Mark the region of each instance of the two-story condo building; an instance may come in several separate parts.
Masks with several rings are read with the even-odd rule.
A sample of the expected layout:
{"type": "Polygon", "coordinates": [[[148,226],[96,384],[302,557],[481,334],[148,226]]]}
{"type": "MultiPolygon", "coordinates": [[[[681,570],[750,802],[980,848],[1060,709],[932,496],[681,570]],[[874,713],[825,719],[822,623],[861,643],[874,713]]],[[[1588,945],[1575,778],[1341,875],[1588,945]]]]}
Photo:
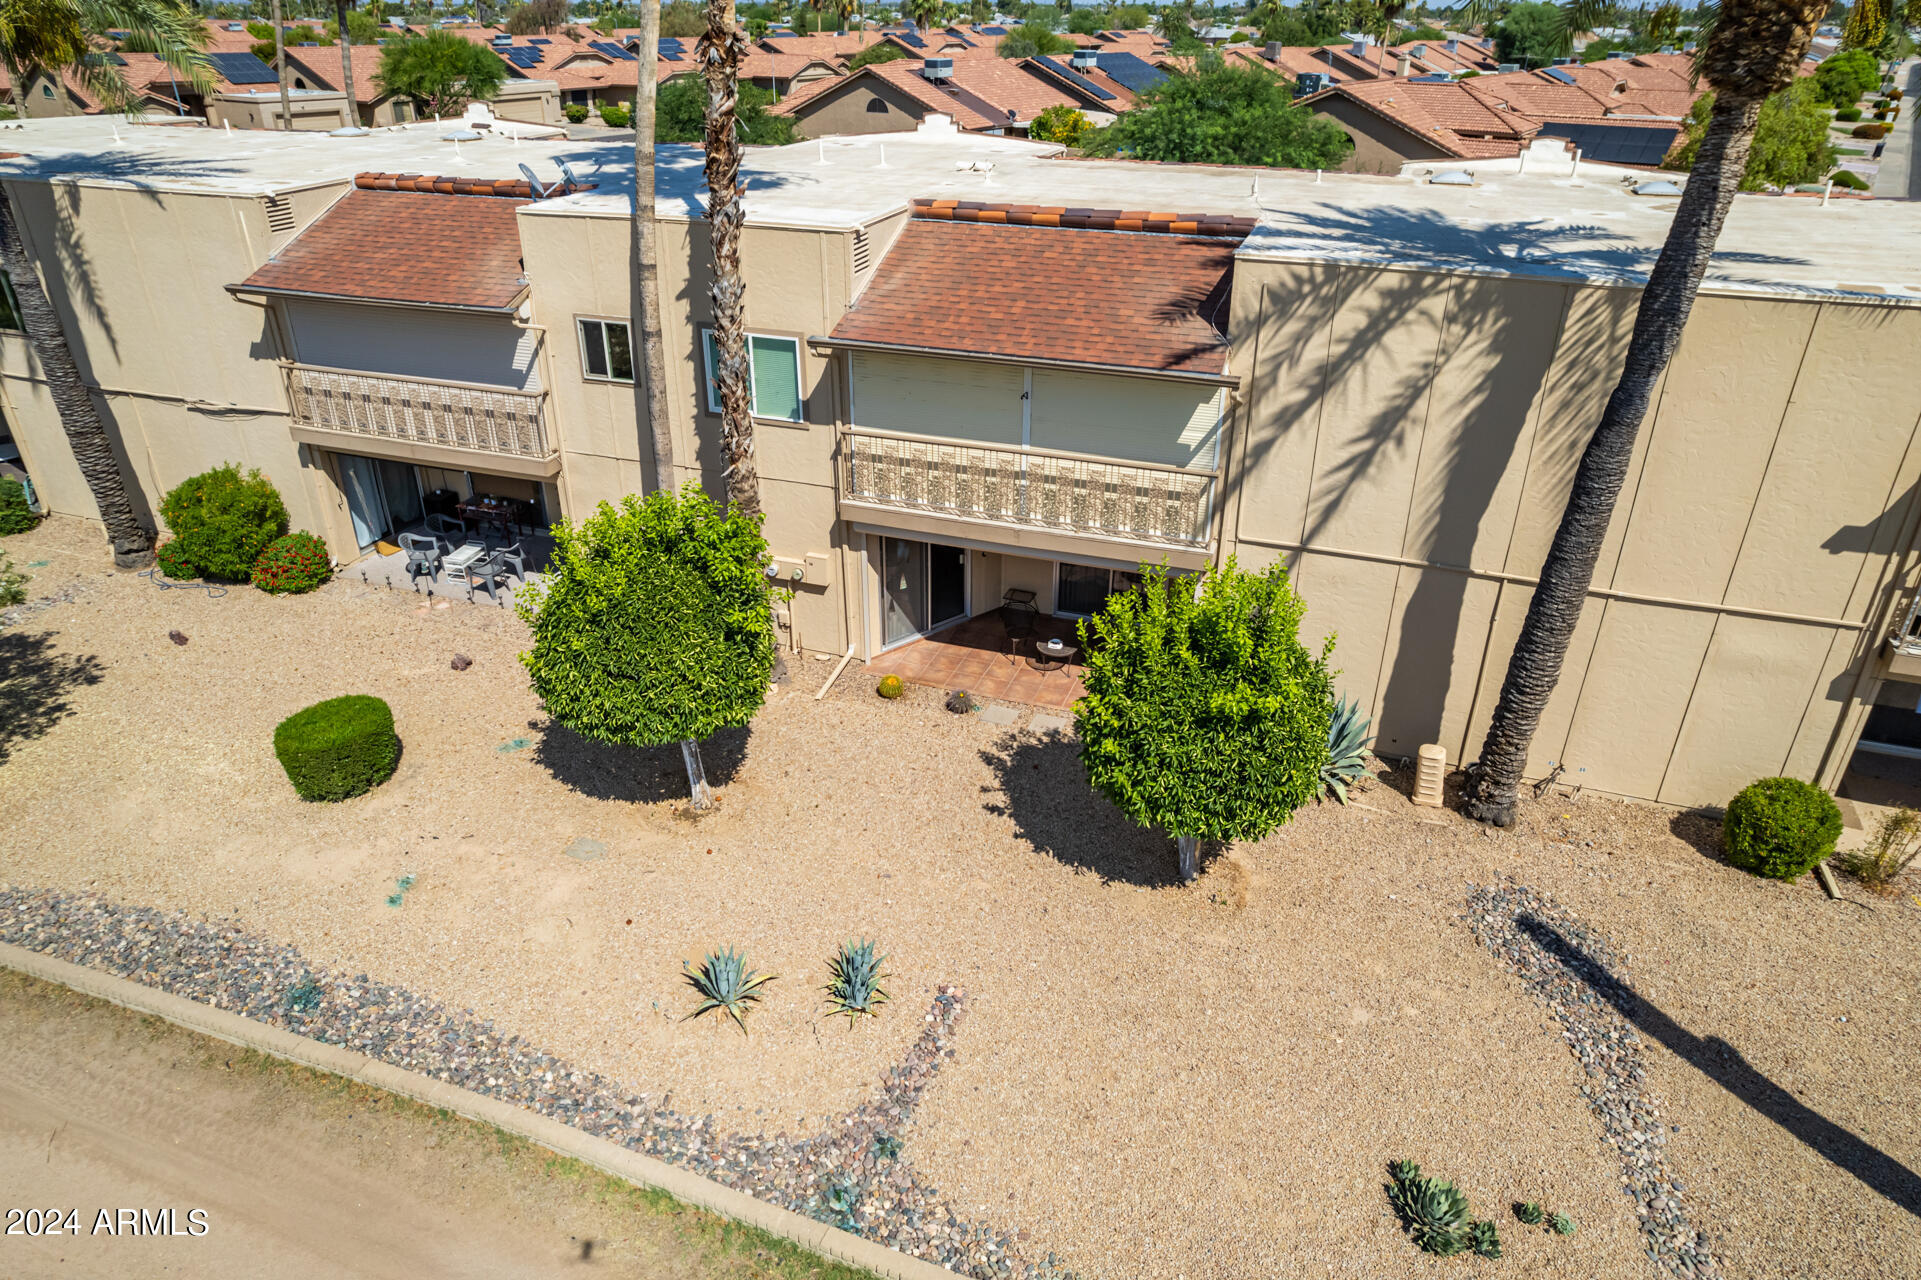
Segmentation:
{"type": "MultiPolygon", "coordinates": [[[[870,659],[1019,597],[1044,615],[1087,615],[1147,561],[1182,568],[1287,561],[1308,604],[1309,640],[1335,632],[1339,686],[1374,713],[1383,755],[1438,741],[1458,760],[1476,751],[1580,451],[1618,374],[1641,283],[1674,209],[1645,173],[1505,159],[1384,177],[1089,162],[1040,144],[967,135],[937,124],[913,133],[823,140],[749,155],[744,253],[754,406],[767,535],[792,596],[784,638],[800,650],[870,659]]],[[[184,477],[227,460],[260,467],[346,563],[418,518],[430,494],[485,492],[517,498],[539,519],[578,515],[657,480],[635,412],[629,301],[630,153],[621,142],[450,141],[432,124],[348,137],[147,128],[71,118],[29,123],[0,170],[77,354],[148,506],[184,477]]],[[[1654,408],[1532,767],[1603,792],[1680,804],[1719,803],[1752,778],[1781,772],[1837,783],[1873,709],[1898,741],[1921,696],[1921,660],[1908,656],[1921,476],[1921,210],[1888,201],[1741,196],[1654,408]]],[[[709,256],[697,151],[668,146],[661,157],[662,284],[678,475],[720,490],[707,306],[709,256]]],[[[0,404],[51,509],[94,514],[25,338],[0,334],[0,404]]]]}

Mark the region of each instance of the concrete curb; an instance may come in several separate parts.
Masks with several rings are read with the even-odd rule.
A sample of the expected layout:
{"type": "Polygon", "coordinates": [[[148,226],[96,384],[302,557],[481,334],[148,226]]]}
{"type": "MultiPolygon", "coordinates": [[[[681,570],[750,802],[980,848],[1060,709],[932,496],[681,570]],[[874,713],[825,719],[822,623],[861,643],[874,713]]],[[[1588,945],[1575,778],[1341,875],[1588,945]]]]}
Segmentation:
{"type": "Polygon", "coordinates": [[[953,1280],[954,1272],[775,1205],[538,1114],[417,1073],[406,1071],[338,1046],[326,1044],[228,1012],[10,944],[0,943],[0,966],[166,1021],[198,1034],[373,1086],[498,1128],[631,1183],[664,1191],[676,1199],[788,1240],[812,1252],[897,1280],[953,1280]]]}

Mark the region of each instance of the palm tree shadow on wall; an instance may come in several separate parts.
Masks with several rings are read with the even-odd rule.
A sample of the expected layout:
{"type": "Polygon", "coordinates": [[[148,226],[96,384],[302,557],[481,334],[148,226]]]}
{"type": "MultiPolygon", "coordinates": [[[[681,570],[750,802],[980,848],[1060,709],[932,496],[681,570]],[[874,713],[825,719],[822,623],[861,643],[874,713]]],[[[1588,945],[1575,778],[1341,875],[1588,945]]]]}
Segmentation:
{"type": "MultiPolygon", "coordinates": [[[[1306,346],[1281,347],[1269,336],[1255,354],[1249,389],[1268,409],[1247,436],[1245,465],[1231,471],[1233,485],[1262,472],[1271,453],[1309,432],[1314,455],[1299,542],[1432,564],[1422,570],[1377,558],[1367,570],[1383,577],[1402,617],[1393,650],[1381,662],[1375,724],[1377,749],[1388,755],[1411,755],[1419,744],[1439,740],[1457,679],[1456,650],[1482,653],[1499,584],[1470,576],[1469,568],[1502,569],[1523,483],[1558,493],[1567,487],[1595,420],[1531,420],[1552,375],[1570,384],[1599,382],[1602,399],[1618,373],[1616,325],[1610,307],[1571,309],[1572,289],[1582,281],[1637,278],[1650,269],[1656,252],[1603,226],[1526,219],[1470,225],[1429,209],[1321,207],[1265,211],[1265,226],[1335,265],[1305,264],[1262,286],[1266,333],[1298,332],[1306,346]],[[1361,544],[1351,507],[1361,493],[1379,494],[1366,480],[1386,465],[1405,469],[1413,492],[1381,520],[1406,521],[1399,547],[1361,544]],[[1319,416],[1327,405],[1364,404],[1365,426],[1336,445],[1321,438],[1319,416]],[[1426,328],[1434,338],[1410,366],[1385,372],[1377,351],[1426,328]],[[1400,269],[1358,275],[1340,262],[1400,269]]],[[[1766,255],[1716,254],[1717,269],[1795,261],[1766,255]]],[[[1316,592],[1311,572],[1301,585],[1312,616],[1316,592]]],[[[1352,669],[1358,683],[1375,673],[1352,669]]]]}

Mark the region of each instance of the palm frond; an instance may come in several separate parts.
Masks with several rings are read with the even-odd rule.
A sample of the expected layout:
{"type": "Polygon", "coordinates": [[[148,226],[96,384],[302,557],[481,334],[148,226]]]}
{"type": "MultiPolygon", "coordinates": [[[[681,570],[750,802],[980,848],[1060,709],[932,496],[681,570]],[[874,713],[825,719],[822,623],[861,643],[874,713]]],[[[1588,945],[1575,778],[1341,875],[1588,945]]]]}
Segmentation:
{"type": "Polygon", "coordinates": [[[208,36],[202,23],[180,0],[0,0],[0,58],[19,83],[35,75],[57,76],[68,71],[83,88],[113,110],[140,111],[142,101],[104,48],[107,31],[123,31],[153,53],[198,94],[212,94],[217,83],[203,49],[208,36]]]}

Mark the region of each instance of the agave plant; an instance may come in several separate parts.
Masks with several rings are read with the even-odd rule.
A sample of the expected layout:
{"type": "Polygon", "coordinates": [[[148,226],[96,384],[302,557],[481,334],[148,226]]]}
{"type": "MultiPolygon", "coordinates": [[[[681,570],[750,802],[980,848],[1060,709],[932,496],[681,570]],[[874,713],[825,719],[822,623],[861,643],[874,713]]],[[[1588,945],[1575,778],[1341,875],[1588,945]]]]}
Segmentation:
{"type": "Polygon", "coordinates": [[[1538,1202],[1519,1202],[1514,1207],[1515,1214],[1518,1220],[1524,1224],[1532,1226],[1539,1225],[1544,1221],[1544,1209],[1538,1202]]]}
{"type": "Polygon", "coordinates": [[[1321,779],[1326,788],[1341,804],[1347,804],[1347,787],[1365,772],[1367,747],[1372,738],[1368,732],[1372,721],[1361,714],[1360,704],[1343,695],[1334,710],[1330,723],[1327,762],[1322,766],[1321,779]]]}
{"type": "Polygon", "coordinates": [[[1468,1245],[1477,1256],[1489,1259],[1498,1259],[1503,1255],[1496,1225],[1492,1220],[1479,1220],[1470,1223],[1467,1233],[1468,1245]]]}
{"type": "Polygon", "coordinates": [[[1556,1212],[1549,1219],[1549,1225],[1555,1234],[1563,1236],[1572,1236],[1576,1230],[1576,1224],[1566,1213],[1556,1212]]]}
{"type": "Polygon", "coordinates": [[[1465,1195],[1452,1183],[1420,1175],[1418,1165],[1398,1160],[1389,1168],[1394,1181],[1389,1190],[1390,1200],[1409,1228],[1416,1243],[1425,1251],[1441,1256],[1450,1256],[1461,1253],[1470,1246],[1468,1223],[1469,1206],[1465,1195]]]}
{"type": "Polygon", "coordinates": [[[886,957],[875,953],[875,944],[868,940],[850,940],[843,943],[829,963],[829,980],[823,989],[830,1007],[830,1015],[847,1015],[851,1026],[861,1015],[874,1016],[889,997],[879,984],[884,975],[879,969],[886,957]]]}
{"type": "Polygon", "coordinates": [[[683,1021],[717,1010],[731,1017],[745,1035],[747,1029],[743,1018],[764,995],[762,988],[776,977],[746,968],[744,954],[730,947],[708,953],[698,967],[683,963],[684,980],[702,996],[700,1004],[683,1021]]]}

